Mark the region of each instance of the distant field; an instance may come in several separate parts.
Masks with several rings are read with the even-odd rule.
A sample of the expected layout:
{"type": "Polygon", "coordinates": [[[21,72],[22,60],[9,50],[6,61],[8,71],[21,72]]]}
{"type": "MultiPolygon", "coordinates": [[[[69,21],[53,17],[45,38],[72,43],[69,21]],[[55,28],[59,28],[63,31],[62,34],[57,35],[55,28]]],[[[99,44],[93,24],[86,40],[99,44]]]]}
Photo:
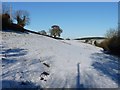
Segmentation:
{"type": "Polygon", "coordinates": [[[84,42],[94,45],[94,41],[97,41],[99,43],[106,39],[105,37],[86,37],[82,38],[77,38],[73,40],[78,40],[82,42],[84,42]],[[87,42],[86,41],[87,39],[87,42]]]}

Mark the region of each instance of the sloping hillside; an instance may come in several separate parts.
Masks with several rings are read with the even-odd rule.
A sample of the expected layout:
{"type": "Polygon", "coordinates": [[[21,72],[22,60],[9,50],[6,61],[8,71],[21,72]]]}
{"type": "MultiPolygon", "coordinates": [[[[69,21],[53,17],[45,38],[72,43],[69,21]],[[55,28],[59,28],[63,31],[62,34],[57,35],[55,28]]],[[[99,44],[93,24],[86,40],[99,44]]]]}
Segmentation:
{"type": "Polygon", "coordinates": [[[5,32],[0,31],[1,34],[2,32],[2,42],[0,45],[2,48],[2,52],[0,56],[2,57],[2,64],[1,62],[2,68],[2,82],[3,88],[56,88],[117,88],[120,83],[119,79],[120,75],[118,72],[119,67],[118,66],[118,58],[107,54],[104,54],[100,48],[73,40],[66,41],[68,40],[60,40],[62,41],[57,40],[47,37],[35,34],[29,33],[30,34],[25,33],[15,32],[5,32]]]}

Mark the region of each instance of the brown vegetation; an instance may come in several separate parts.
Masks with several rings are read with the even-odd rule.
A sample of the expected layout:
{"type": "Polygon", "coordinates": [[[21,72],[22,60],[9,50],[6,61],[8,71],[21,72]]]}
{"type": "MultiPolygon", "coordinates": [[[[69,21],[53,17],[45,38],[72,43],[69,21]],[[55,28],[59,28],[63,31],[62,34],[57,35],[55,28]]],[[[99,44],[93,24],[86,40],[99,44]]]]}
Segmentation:
{"type": "Polygon", "coordinates": [[[22,31],[23,33],[24,29],[24,28],[17,24],[15,24],[10,21],[10,17],[9,14],[4,14],[0,15],[1,17],[2,15],[2,30],[6,30],[7,29],[11,30],[22,31]]]}
{"type": "Polygon", "coordinates": [[[107,39],[106,38],[103,42],[99,43],[96,42],[94,43],[95,45],[104,49],[104,51],[108,51],[114,54],[120,55],[120,37],[114,36],[114,37],[107,39]]]}
{"type": "Polygon", "coordinates": [[[5,28],[9,27],[10,23],[10,18],[9,14],[4,14],[0,15],[1,17],[2,15],[2,29],[7,29],[5,28]]]}
{"type": "Polygon", "coordinates": [[[113,37],[109,40],[108,46],[111,52],[117,54],[119,54],[120,56],[120,37],[115,36],[113,37]]]}

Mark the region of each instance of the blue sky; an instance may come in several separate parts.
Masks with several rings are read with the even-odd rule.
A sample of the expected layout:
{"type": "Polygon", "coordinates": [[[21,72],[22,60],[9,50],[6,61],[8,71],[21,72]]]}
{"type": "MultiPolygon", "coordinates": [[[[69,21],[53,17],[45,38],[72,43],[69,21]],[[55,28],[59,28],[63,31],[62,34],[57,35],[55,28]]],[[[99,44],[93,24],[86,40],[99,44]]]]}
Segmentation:
{"type": "Polygon", "coordinates": [[[73,38],[91,36],[104,36],[104,35],[109,28],[116,28],[118,23],[118,9],[117,2],[11,2],[7,4],[11,4],[12,6],[13,11],[18,10],[26,10],[29,12],[31,20],[29,25],[25,27],[31,30],[37,31],[44,30],[49,31],[50,27],[55,24],[55,25],[59,25],[63,30],[61,37],[68,38],[66,37],[73,38]]]}

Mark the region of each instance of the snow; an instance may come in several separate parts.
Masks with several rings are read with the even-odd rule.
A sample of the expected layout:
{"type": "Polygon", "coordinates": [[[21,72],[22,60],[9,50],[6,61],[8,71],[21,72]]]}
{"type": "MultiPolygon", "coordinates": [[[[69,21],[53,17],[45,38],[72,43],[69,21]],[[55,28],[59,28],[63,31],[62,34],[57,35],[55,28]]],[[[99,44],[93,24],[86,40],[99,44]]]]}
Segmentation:
{"type": "Polygon", "coordinates": [[[0,31],[2,35],[2,42],[0,45],[2,48],[0,55],[1,57],[2,55],[2,62],[1,64],[2,72],[0,75],[2,78],[2,87],[5,88],[117,88],[120,83],[119,76],[120,78],[120,73],[118,72],[119,68],[118,58],[114,56],[103,53],[101,48],[100,48],[74,40],[58,40],[40,35],[30,33],[10,32],[0,31]]]}

